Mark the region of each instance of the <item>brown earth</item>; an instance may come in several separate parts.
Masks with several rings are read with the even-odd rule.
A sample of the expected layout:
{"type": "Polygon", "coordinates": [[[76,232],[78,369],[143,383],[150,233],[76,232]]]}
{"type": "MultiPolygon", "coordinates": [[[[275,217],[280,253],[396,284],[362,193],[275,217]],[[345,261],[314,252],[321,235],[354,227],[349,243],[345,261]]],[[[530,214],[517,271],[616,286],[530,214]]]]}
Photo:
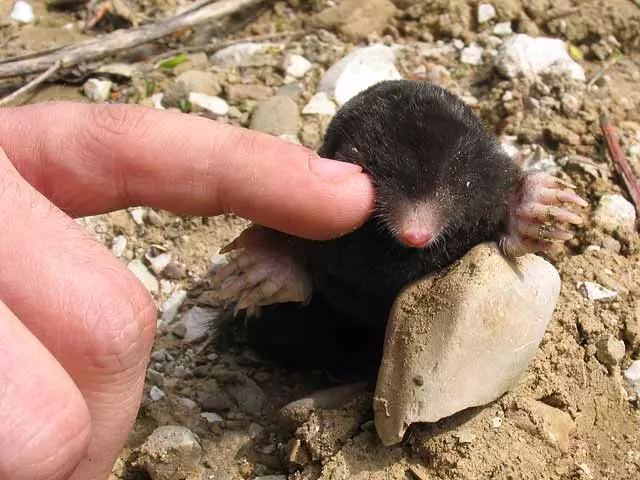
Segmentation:
{"type": "MultiPolygon", "coordinates": [[[[239,338],[220,347],[185,345],[178,334],[180,322],[160,328],[150,366],[162,379],[150,375],[136,425],[111,479],[149,478],[132,466],[137,448],[158,425],[185,425],[199,436],[204,451],[200,469],[188,478],[239,479],[281,473],[292,479],[537,479],[640,479],[640,409],[624,387],[620,371],[640,355],[640,246],[637,233],[608,236],[590,221],[562,251],[547,256],[561,273],[563,286],[556,312],[533,363],[517,389],[489,406],[464,412],[436,424],[413,427],[402,445],[389,448],[381,446],[371,425],[370,393],[364,393],[342,407],[315,411],[296,431],[277,413],[283,405],[334,383],[320,372],[292,372],[254,356],[239,338]],[[232,401],[218,411],[225,421],[209,425],[199,414],[201,410],[183,399],[200,401],[212,382],[232,375],[253,379],[267,397],[260,414],[251,414],[232,401]],[[625,342],[626,352],[620,366],[607,367],[598,360],[596,343],[607,335],[625,342]],[[614,300],[598,302],[586,300],[577,286],[588,279],[620,293],[614,300]],[[152,401],[147,393],[154,384],[167,395],[161,401],[152,401]],[[585,250],[588,245],[602,246],[599,250],[585,250]]],[[[541,91],[541,86],[500,79],[487,68],[460,64],[454,55],[425,60],[415,56],[403,60],[400,66],[408,76],[420,76],[441,64],[449,70],[442,83],[458,93],[479,99],[477,110],[490,126],[525,143],[536,144],[556,157],[583,155],[592,163],[564,163],[564,176],[578,186],[580,194],[595,206],[603,193],[627,193],[604,152],[597,117],[604,108],[619,129],[625,149],[640,131],[640,8],[631,0],[569,2],[539,0],[516,2],[493,0],[500,21],[510,20],[517,31],[560,36],[582,49],[588,80],[607,67],[596,91],[557,80],[551,92],[541,91]],[[578,98],[578,108],[571,113],[562,107],[564,93],[578,98]],[[545,99],[552,105],[535,110],[526,105],[529,98],[545,99]],[[504,101],[505,92],[512,92],[512,100],[504,101]]],[[[217,251],[244,228],[247,222],[229,215],[212,218],[188,218],[160,211],[153,223],[135,224],[127,211],[80,220],[109,249],[116,235],[125,235],[129,241],[122,262],[143,256],[152,245],[161,245],[173,254],[174,276],[163,279],[167,288],[179,286],[190,291],[187,306],[203,302],[201,283],[217,251]]],[[[401,8],[385,30],[373,33],[369,38],[403,43],[455,37],[474,41],[485,27],[475,24],[475,2],[424,1],[394,1],[401,8]]],[[[0,20],[0,58],[78,40],[97,33],[63,26],[83,19],[82,10],[51,13],[39,6],[40,23],[21,27],[0,20]]],[[[305,79],[297,103],[305,104],[322,72],[354,44],[328,32],[310,32],[306,38],[288,42],[288,48],[299,51],[315,64],[305,79]]],[[[257,13],[245,27],[234,20],[234,38],[299,28],[326,3],[290,1],[257,13]]],[[[218,72],[221,84],[257,84],[280,87],[285,81],[276,67],[266,66],[239,72],[218,72]]],[[[40,90],[30,102],[61,98],[86,101],[78,86],[60,81],[40,90]]],[[[152,19],[174,10],[178,2],[147,0],[134,3],[134,10],[152,19]]],[[[316,148],[326,122],[305,117],[300,136],[305,145],[316,148]]],[[[246,126],[255,101],[243,100],[236,103],[240,116],[219,120],[246,126]]],[[[117,85],[112,101],[142,101],[136,89],[124,82],[117,85]]],[[[157,71],[152,74],[161,88],[170,85],[177,72],[157,71]]],[[[0,82],[0,94],[17,87],[17,81],[0,82]]],[[[183,41],[196,42],[205,34],[196,32],[183,41]]],[[[160,292],[156,298],[160,306],[168,294],[160,292]]],[[[6,1],[0,3],[0,12],[7,12],[6,1]]],[[[214,400],[225,397],[217,388],[214,400]]],[[[154,52],[174,45],[157,45],[154,52]]]]}

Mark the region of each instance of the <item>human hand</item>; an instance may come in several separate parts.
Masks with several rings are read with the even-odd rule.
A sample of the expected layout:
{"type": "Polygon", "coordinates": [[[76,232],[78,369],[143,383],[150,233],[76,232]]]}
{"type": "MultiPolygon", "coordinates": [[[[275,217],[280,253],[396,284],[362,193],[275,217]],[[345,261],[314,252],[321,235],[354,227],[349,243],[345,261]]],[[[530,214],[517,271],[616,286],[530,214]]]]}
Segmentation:
{"type": "Polygon", "coordinates": [[[202,118],[132,106],[106,106],[56,103],[0,110],[0,182],[0,420],[0,478],[23,479],[106,479],[138,411],[148,357],[155,333],[156,309],[148,293],[121,263],[72,220],[72,216],[93,215],[140,204],[186,214],[207,215],[232,212],[266,226],[308,238],[327,239],[354,229],[367,219],[373,202],[373,189],[367,177],[355,166],[318,158],[309,151],[265,135],[219,124],[202,118]]]}

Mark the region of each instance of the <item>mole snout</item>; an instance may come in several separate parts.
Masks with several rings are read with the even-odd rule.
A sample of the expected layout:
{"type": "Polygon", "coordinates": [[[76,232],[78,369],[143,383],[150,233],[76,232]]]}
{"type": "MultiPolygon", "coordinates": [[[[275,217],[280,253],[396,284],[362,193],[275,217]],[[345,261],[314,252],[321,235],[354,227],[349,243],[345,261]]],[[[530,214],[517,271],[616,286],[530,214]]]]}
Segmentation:
{"type": "Polygon", "coordinates": [[[405,247],[422,249],[428,247],[437,236],[441,233],[440,218],[439,210],[433,201],[427,200],[411,200],[405,199],[400,201],[396,200],[399,205],[391,219],[392,226],[391,230],[397,232],[395,236],[397,240],[405,247]]]}
{"type": "Polygon", "coordinates": [[[429,244],[433,237],[431,233],[424,228],[414,227],[409,228],[400,232],[400,239],[404,245],[408,247],[419,248],[424,248],[429,244]]]}

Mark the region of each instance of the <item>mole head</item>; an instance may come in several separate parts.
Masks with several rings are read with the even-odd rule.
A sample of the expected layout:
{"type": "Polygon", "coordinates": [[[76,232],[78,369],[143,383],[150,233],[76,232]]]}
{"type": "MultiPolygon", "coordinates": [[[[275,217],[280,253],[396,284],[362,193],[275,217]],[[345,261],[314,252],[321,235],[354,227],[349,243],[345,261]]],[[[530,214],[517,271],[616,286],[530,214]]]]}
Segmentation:
{"type": "Polygon", "coordinates": [[[483,221],[489,209],[495,210],[496,204],[491,204],[493,172],[498,167],[490,156],[494,153],[483,148],[482,139],[463,136],[449,146],[441,148],[433,144],[431,148],[399,149],[388,158],[382,160],[387,168],[372,168],[371,174],[376,186],[376,221],[402,245],[411,248],[425,248],[445,242],[448,237],[483,221]]]}
{"type": "Polygon", "coordinates": [[[500,216],[504,200],[512,186],[516,168],[468,107],[457,97],[443,89],[424,82],[392,81],[379,83],[353,98],[333,118],[320,151],[321,155],[361,165],[371,177],[376,188],[375,220],[382,230],[406,247],[420,249],[443,243],[449,238],[472,237],[479,226],[495,223],[500,216]]]}

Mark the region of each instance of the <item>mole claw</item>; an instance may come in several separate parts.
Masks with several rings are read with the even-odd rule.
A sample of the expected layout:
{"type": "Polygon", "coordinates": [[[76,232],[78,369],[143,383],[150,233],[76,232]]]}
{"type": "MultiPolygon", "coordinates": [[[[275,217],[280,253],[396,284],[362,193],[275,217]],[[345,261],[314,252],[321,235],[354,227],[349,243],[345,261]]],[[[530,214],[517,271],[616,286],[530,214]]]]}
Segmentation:
{"type": "Polygon", "coordinates": [[[228,263],[216,266],[211,273],[210,283],[213,289],[213,295],[217,300],[230,304],[235,303],[234,310],[236,316],[241,311],[246,310],[248,315],[253,315],[259,307],[276,303],[295,302],[305,302],[311,295],[311,282],[306,271],[290,249],[287,243],[282,241],[278,233],[257,227],[251,227],[220,251],[229,257],[228,263]]]}

